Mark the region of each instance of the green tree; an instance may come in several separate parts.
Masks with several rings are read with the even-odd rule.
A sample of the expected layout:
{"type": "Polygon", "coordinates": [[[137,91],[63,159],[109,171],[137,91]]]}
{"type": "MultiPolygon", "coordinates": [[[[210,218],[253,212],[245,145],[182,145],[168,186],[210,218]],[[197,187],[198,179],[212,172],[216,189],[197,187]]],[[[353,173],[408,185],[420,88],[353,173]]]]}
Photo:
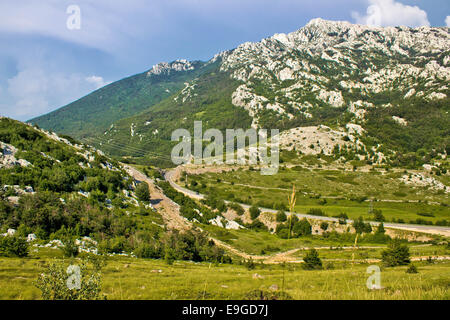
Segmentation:
{"type": "Polygon", "coordinates": [[[381,221],[377,228],[375,232],[375,234],[385,234],[386,230],[385,231],[384,225],[381,221]]]}
{"type": "Polygon", "coordinates": [[[27,242],[25,238],[18,236],[7,236],[1,237],[0,235],[0,256],[7,256],[9,257],[13,256],[22,257],[26,257],[29,251],[29,247],[27,242]]]}
{"type": "Polygon", "coordinates": [[[295,223],[292,229],[293,235],[296,237],[304,236],[313,234],[312,233],[312,227],[311,225],[306,218],[303,218],[303,219],[295,223]]]}
{"type": "Polygon", "coordinates": [[[78,249],[79,249],[74,240],[72,237],[66,237],[68,238],[64,239],[64,245],[60,248],[63,253],[64,256],[69,258],[77,256],[79,252],[78,249]]]}
{"type": "Polygon", "coordinates": [[[276,221],[279,222],[283,222],[287,221],[287,217],[284,211],[283,210],[279,210],[276,215],[276,221]]]}
{"type": "Polygon", "coordinates": [[[320,224],[320,228],[324,231],[326,231],[328,229],[329,225],[327,222],[323,222],[320,224]]]}
{"type": "Polygon", "coordinates": [[[375,222],[376,221],[381,222],[385,221],[385,217],[383,216],[382,211],[378,209],[374,209],[373,212],[375,222]]]}
{"type": "Polygon", "coordinates": [[[322,262],[316,249],[310,249],[306,254],[304,258],[303,259],[304,261],[303,268],[307,270],[315,270],[322,269],[322,262]]]}
{"type": "Polygon", "coordinates": [[[253,219],[253,220],[258,218],[261,212],[257,206],[253,205],[254,206],[251,206],[249,210],[251,219],[253,219]]]}
{"type": "Polygon", "coordinates": [[[361,216],[356,220],[354,221],[353,226],[355,229],[356,233],[362,234],[363,233],[370,233],[372,230],[370,223],[365,223],[362,217],[361,216]]]}
{"type": "Polygon", "coordinates": [[[408,246],[404,244],[401,244],[399,240],[395,239],[389,245],[387,249],[382,252],[382,261],[384,265],[391,267],[401,265],[406,265],[410,263],[410,254],[408,246]]]}
{"type": "Polygon", "coordinates": [[[229,208],[233,210],[240,216],[244,214],[245,212],[245,211],[241,205],[237,203],[233,202],[228,205],[229,208]]]}
{"type": "Polygon", "coordinates": [[[149,185],[145,182],[141,182],[136,188],[136,192],[135,190],[136,195],[140,201],[149,201],[150,199],[149,185]]]}

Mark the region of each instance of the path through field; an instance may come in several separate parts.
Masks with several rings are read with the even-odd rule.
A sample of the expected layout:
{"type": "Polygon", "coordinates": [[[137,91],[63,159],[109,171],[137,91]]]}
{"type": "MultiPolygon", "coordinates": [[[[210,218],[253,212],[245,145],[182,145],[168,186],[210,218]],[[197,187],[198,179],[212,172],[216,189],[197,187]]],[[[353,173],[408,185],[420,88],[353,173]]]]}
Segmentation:
{"type": "MultiPolygon", "coordinates": [[[[384,223],[384,227],[394,229],[432,234],[441,235],[446,237],[450,237],[450,227],[445,227],[429,225],[416,225],[408,224],[388,223],[384,223]]],[[[179,192],[194,199],[202,199],[206,196],[199,193],[180,186],[175,182],[178,178],[181,172],[187,170],[187,168],[183,166],[179,166],[176,168],[168,171],[165,175],[166,180],[170,183],[173,188],[179,192]]],[[[310,215],[293,212],[295,214],[299,217],[327,221],[338,221],[337,218],[310,215]]],[[[198,169],[191,169],[196,173],[219,172],[222,170],[231,170],[231,168],[205,167],[198,169]]],[[[266,212],[276,213],[278,210],[260,207],[260,210],[266,212]]],[[[240,205],[246,209],[247,209],[251,206],[240,203],[240,205]]],[[[372,225],[377,226],[379,222],[370,222],[372,225]]],[[[348,223],[353,223],[353,220],[347,220],[348,223]]],[[[292,213],[286,212],[287,216],[292,213]]]]}
{"type": "MultiPolygon", "coordinates": [[[[160,188],[156,185],[154,180],[150,178],[135,168],[126,164],[122,164],[128,174],[138,181],[146,182],[149,186],[151,199],[153,205],[161,215],[168,229],[183,230],[187,230],[193,228],[193,224],[180,215],[180,206],[174,202],[164,194],[160,188]]],[[[248,254],[222,241],[212,237],[209,237],[215,244],[233,254],[245,260],[251,259],[256,262],[262,262],[266,264],[276,264],[285,262],[292,263],[301,263],[304,261],[295,255],[298,251],[311,249],[307,247],[292,249],[285,252],[281,252],[270,255],[256,255],[248,254]]],[[[172,186],[178,191],[194,199],[202,199],[204,196],[195,192],[178,186],[174,181],[173,183],[175,171],[171,171],[166,174],[166,178],[172,186]]],[[[429,258],[427,257],[413,257],[414,261],[429,258]]],[[[381,248],[377,247],[364,246],[357,249],[381,248]]],[[[328,249],[331,247],[315,247],[316,250],[328,249]]],[[[342,250],[354,250],[354,247],[343,247],[342,250]]],[[[450,257],[440,257],[436,256],[435,259],[450,259],[450,257]]],[[[378,259],[371,259],[378,263],[378,259]]],[[[197,227],[197,229],[203,230],[197,227]]]]}

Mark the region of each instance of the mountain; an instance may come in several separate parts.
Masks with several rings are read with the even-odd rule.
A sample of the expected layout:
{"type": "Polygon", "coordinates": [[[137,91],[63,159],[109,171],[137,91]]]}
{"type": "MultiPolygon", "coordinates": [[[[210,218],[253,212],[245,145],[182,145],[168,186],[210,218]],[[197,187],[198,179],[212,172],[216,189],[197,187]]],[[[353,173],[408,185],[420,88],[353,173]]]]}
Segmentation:
{"type": "Polygon", "coordinates": [[[51,113],[33,119],[29,121],[49,130],[66,134],[78,138],[97,135],[107,129],[116,121],[136,114],[167,98],[183,88],[183,84],[200,74],[204,71],[204,63],[199,61],[189,62],[185,60],[178,60],[171,63],[160,63],[148,71],[118,81],[97,90],[90,94],[51,113]]]}
{"type": "Polygon", "coordinates": [[[289,34],[278,34],[256,43],[245,43],[233,50],[223,52],[193,70],[173,72],[166,82],[158,82],[157,86],[173,84],[172,94],[158,98],[154,95],[138,95],[142,100],[126,91],[116,92],[115,96],[122,106],[131,105],[122,115],[113,109],[108,111],[108,117],[96,118],[106,110],[104,103],[94,103],[104,98],[101,90],[112,90],[113,86],[125,85],[128,79],[112,84],[62,109],[31,121],[47,129],[65,133],[74,133],[58,124],[74,117],[80,110],[91,109],[95,117],[85,124],[102,122],[104,125],[93,131],[78,127],[75,136],[83,138],[111,154],[119,156],[131,156],[146,162],[155,157],[168,161],[171,146],[170,133],[177,128],[192,130],[194,120],[202,120],[204,128],[246,128],[250,127],[277,128],[283,130],[282,141],[283,148],[302,153],[322,153],[334,156],[338,159],[362,160],[372,163],[389,162],[393,164],[417,166],[434,158],[441,158],[449,153],[449,126],[450,29],[426,27],[415,28],[399,27],[381,28],[315,19],[301,29],[289,34]],[[299,128],[307,128],[303,137],[299,128]],[[303,139],[311,143],[306,148],[303,139]]]}

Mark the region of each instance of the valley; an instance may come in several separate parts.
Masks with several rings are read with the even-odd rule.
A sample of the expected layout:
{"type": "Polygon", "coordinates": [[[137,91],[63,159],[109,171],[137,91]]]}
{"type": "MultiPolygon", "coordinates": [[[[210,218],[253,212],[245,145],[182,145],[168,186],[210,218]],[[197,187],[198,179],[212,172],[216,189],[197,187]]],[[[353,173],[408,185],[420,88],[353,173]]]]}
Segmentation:
{"type": "MultiPolygon", "coordinates": [[[[448,27],[374,27],[315,18],[300,29],[288,34],[276,34],[257,42],[247,42],[204,61],[177,60],[159,63],[142,73],[113,82],[57,110],[25,122],[0,117],[0,299],[247,299],[251,300],[330,299],[449,299],[450,259],[450,163],[448,158],[450,141],[450,32],[448,27]],[[186,163],[176,166],[170,153],[178,141],[171,136],[176,129],[186,129],[190,144],[195,120],[223,135],[229,129],[279,129],[279,171],[272,175],[262,174],[263,164],[194,164],[198,159],[189,154],[186,163]],[[68,290],[65,286],[67,266],[81,265],[88,290],[68,290]],[[369,268],[380,268],[381,286],[368,284],[369,268]]],[[[232,152],[262,160],[255,144],[232,152]]],[[[204,135],[196,141],[203,149],[213,141],[204,135]]],[[[219,149],[213,158],[225,160],[219,149]]]]}

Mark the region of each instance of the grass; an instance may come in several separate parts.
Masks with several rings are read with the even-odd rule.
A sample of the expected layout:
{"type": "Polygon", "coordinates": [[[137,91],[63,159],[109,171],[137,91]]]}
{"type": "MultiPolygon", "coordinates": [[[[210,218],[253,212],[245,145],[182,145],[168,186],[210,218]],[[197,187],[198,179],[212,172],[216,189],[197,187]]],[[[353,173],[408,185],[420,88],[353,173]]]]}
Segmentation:
{"type": "Polygon", "coordinates": [[[223,199],[247,203],[259,203],[269,207],[277,203],[287,203],[286,197],[294,184],[298,190],[295,211],[305,213],[312,208],[321,208],[329,217],[345,212],[352,219],[362,216],[368,220],[372,217],[368,214],[370,203],[364,199],[377,199],[373,203],[373,208],[382,210],[383,214],[388,221],[401,218],[406,222],[420,218],[425,220],[434,222],[444,219],[450,220],[450,209],[448,205],[448,196],[444,193],[424,188],[415,188],[404,184],[398,179],[405,173],[401,172],[382,173],[378,172],[351,172],[336,170],[311,170],[297,167],[290,169],[285,169],[273,176],[262,176],[259,171],[249,171],[239,170],[223,173],[210,173],[190,176],[188,181],[197,181],[196,191],[207,194],[214,194],[223,199]],[[418,215],[429,212],[431,216],[418,215]],[[267,196],[270,191],[270,202],[267,196]]]}
{"type": "MultiPolygon", "coordinates": [[[[176,262],[170,267],[161,260],[149,260],[121,257],[109,258],[107,266],[103,269],[103,293],[110,299],[243,299],[247,292],[257,289],[266,289],[275,284],[281,286],[282,266],[278,265],[262,266],[257,264],[255,270],[248,270],[242,265],[215,265],[206,263],[176,262]],[[261,277],[255,278],[254,273],[258,273],[261,277]],[[151,271],[162,270],[161,274],[151,271]]],[[[450,262],[442,262],[431,264],[421,262],[416,264],[419,270],[419,274],[409,274],[405,273],[408,266],[382,269],[381,284],[385,289],[372,291],[366,288],[366,282],[369,275],[366,271],[368,265],[337,265],[335,270],[308,271],[302,270],[300,265],[286,265],[286,291],[295,299],[443,299],[449,299],[448,288],[450,284],[450,262]]],[[[60,256],[57,250],[46,249],[38,252],[33,252],[29,258],[0,258],[0,299],[40,299],[40,291],[33,286],[33,282],[43,270],[44,263],[60,256]]]]}
{"type": "MultiPolygon", "coordinates": [[[[274,234],[271,234],[267,232],[260,232],[249,230],[226,230],[217,226],[207,225],[202,225],[203,229],[209,232],[216,238],[227,243],[240,250],[250,254],[259,255],[261,254],[261,250],[266,249],[269,244],[272,247],[277,248],[276,252],[280,252],[303,247],[310,247],[314,246],[319,247],[325,246],[326,247],[349,246],[353,245],[353,242],[345,241],[327,240],[319,239],[314,236],[289,239],[283,239],[274,234]]],[[[383,245],[371,244],[369,246],[381,246],[383,245]]]]}

